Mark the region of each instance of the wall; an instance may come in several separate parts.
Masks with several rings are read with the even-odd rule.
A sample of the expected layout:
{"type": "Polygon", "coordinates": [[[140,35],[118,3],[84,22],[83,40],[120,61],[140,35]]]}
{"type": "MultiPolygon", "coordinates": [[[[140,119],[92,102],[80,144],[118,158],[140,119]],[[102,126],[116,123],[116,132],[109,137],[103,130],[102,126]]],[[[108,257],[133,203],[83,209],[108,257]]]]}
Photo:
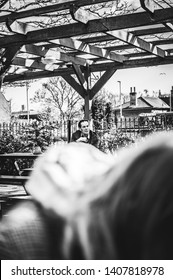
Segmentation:
{"type": "Polygon", "coordinates": [[[10,122],[11,116],[11,102],[6,100],[5,96],[0,92],[0,123],[6,122],[10,122]]]}

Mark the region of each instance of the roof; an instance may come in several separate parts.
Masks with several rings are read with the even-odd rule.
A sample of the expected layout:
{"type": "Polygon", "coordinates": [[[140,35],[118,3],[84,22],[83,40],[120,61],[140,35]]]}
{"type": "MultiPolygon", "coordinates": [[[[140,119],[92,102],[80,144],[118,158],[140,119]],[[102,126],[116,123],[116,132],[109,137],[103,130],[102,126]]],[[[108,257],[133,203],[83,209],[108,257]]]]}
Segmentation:
{"type": "Polygon", "coordinates": [[[142,97],[140,98],[144,100],[144,102],[145,102],[151,107],[156,108],[160,108],[167,109],[171,108],[160,98],[152,97],[142,97]]]}
{"type": "MultiPolygon", "coordinates": [[[[12,112],[12,115],[27,115],[28,113],[25,109],[24,111],[20,111],[12,112]]],[[[30,110],[29,113],[31,115],[39,115],[39,112],[38,111],[30,110]]]]}
{"type": "MultiPolygon", "coordinates": [[[[165,110],[170,108],[163,100],[158,97],[138,97],[137,100],[137,105],[135,106],[130,106],[130,102],[129,101],[123,104],[122,107],[123,110],[134,109],[132,110],[145,109],[150,109],[148,108],[157,109],[163,109],[165,110]]],[[[118,106],[114,109],[116,110],[119,110],[120,106],[118,106]]]]}
{"type": "Polygon", "coordinates": [[[90,99],[95,95],[102,86],[118,69],[122,69],[153,66],[173,63],[173,4],[169,3],[157,1],[153,12],[149,12],[141,7],[139,1],[139,7],[134,7],[136,10],[131,10],[133,1],[126,1],[129,5],[122,11],[116,0],[112,1],[102,0],[76,0],[49,1],[38,1],[28,0],[26,5],[25,1],[11,1],[11,5],[10,10],[8,1],[4,1],[5,5],[1,4],[0,19],[0,57],[1,63],[0,72],[0,76],[4,78],[4,82],[10,82],[57,76],[61,76],[83,97],[85,97],[85,88],[84,83],[86,80],[84,73],[104,72],[102,79],[91,88],[90,99]],[[73,74],[77,76],[78,80],[74,79],[73,74]]]}

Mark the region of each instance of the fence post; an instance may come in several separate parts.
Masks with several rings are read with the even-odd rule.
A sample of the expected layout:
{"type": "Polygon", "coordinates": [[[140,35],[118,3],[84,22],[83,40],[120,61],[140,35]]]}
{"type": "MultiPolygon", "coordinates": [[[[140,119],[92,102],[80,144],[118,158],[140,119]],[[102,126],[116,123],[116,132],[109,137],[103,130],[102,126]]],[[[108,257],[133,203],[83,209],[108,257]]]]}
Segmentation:
{"type": "Polygon", "coordinates": [[[67,138],[68,144],[70,142],[71,138],[71,120],[67,120],[67,138]]]}

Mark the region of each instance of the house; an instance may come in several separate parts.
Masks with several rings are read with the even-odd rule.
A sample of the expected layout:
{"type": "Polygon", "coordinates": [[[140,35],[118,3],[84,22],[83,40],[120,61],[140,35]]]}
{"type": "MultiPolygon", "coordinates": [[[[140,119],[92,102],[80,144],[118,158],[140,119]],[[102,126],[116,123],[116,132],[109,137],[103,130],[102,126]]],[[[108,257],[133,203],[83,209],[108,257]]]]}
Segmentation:
{"type": "Polygon", "coordinates": [[[171,94],[163,94],[165,95],[161,94],[161,91],[159,91],[159,98],[163,100],[168,106],[169,104],[169,108],[171,103],[171,108],[170,108],[172,112],[173,110],[173,86],[170,93],[171,94]]]}
{"type": "Polygon", "coordinates": [[[8,101],[5,97],[1,91],[0,92],[0,123],[6,122],[10,122],[11,116],[11,101],[8,101]]]}
{"type": "MultiPolygon", "coordinates": [[[[22,110],[20,111],[12,112],[11,116],[12,120],[14,120],[21,123],[22,122],[26,122],[28,118],[28,112],[26,110],[22,110]]],[[[29,112],[29,120],[38,120],[39,122],[40,118],[40,114],[37,111],[31,110],[29,112]]]]}
{"type": "Polygon", "coordinates": [[[122,109],[120,105],[116,107],[115,108],[114,112],[116,117],[119,118],[122,110],[122,116],[126,118],[134,118],[139,117],[142,113],[142,115],[146,114],[157,113],[166,112],[170,110],[170,106],[160,98],[158,97],[148,97],[150,96],[145,97],[141,96],[137,98],[137,94],[134,87],[134,89],[133,92],[131,87],[130,98],[130,100],[129,101],[122,104],[122,109]]]}

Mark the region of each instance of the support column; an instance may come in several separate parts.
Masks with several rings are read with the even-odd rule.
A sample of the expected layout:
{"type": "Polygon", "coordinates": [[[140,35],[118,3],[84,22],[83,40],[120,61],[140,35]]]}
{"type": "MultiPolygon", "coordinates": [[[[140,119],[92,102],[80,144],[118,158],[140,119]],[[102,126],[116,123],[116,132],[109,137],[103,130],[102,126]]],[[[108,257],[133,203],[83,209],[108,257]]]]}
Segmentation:
{"type": "Polygon", "coordinates": [[[86,91],[84,102],[84,118],[89,120],[89,110],[90,112],[89,103],[89,94],[87,90],[86,91]]]}
{"type": "Polygon", "coordinates": [[[0,74],[0,92],[2,87],[4,77],[3,73],[1,76],[0,74]]]}
{"type": "Polygon", "coordinates": [[[90,77],[91,73],[90,72],[89,65],[87,65],[85,71],[84,70],[84,75],[86,83],[85,97],[84,100],[85,104],[84,102],[84,118],[89,120],[90,110],[89,106],[90,94],[90,77]]]}

